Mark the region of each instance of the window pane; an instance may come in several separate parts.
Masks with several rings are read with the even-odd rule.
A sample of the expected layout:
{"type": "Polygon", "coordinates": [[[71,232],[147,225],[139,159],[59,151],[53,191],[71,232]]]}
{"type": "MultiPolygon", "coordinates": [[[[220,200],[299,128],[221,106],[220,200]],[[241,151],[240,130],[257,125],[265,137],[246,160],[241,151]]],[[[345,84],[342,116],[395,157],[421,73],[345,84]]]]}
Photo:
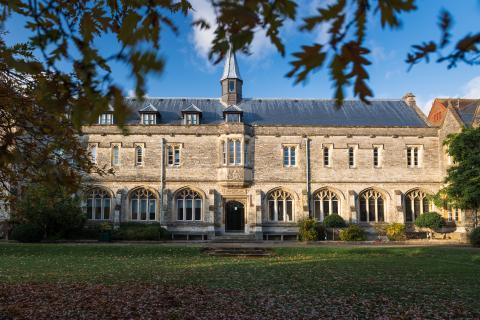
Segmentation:
{"type": "Polygon", "coordinates": [[[330,148],[326,147],[324,149],[324,166],[329,166],[329,149],[330,148]]]}
{"type": "Polygon", "coordinates": [[[88,219],[92,219],[94,218],[93,215],[93,200],[94,199],[90,198],[88,199],[87,200],[87,217],[88,219]]]}
{"type": "Polygon", "coordinates": [[[319,222],[321,219],[321,214],[320,205],[321,201],[319,200],[315,200],[314,203],[314,214],[315,220],[316,218],[319,222]]]}
{"type": "Polygon", "coordinates": [[[156,203],[156,200],[154,199],[150,199],[149,202],[149,219],[151,220],[155,220],[156,203]]]}
{"type": "Polygon", "coordinates": [[[286,207],[287,221],[293,221],[293,202],[289,200],[285,202],[287,207],[286,207]]]}
{"type": "Polygon", "coordinates": [[[168,157],[168,163],[169,165],[173,165],[174,158],[173,155],[173,148],[172,146],[168,146],[167,151],[168,149],[168,154],[167,159],[168,157]]]}
{"type": "Polygon", "coordinates": [[[229,164],[234,164],[234,150],[235,152],[234,145],[234,141],[230,140],[228,141],[229,149],[229,164]]]}
{"type": "Polygon", "coordinates": [[[138,218],[138,200],[136,199],[132,199],[131,204],[132,216],[132,220],[137,220],[138,218]]]}
{"type": "Polygon", "coordinates": [[[183,199],[178,199],[177,202],[177,220],[183,220],[183,206],[184,202],[183,199]]]}
{"type": "Polygon", "coordinates": [[[147,218],[147,199],[141,199],[140,202],[140,219],[142,220],[146,220],[147,218]]]}
{"type": "Polygon", "coordinates": [[[339,214],[338,205],[338,200],[332,200],[332,205],[331,214],[339,214]]]}
{"type": "Polygon", "coordinates": [[[382,198],[378,198],[377,200],[378,216],[378,222],[383,222],[384,220],[384,202],[382,198]]]}
{"type": "Polygon", "coordinates": [[[195,220],[201,220],[202,201],[201,199],[195,199],[195,220]]]}
{"type": "Polygon", "coordinates": [[[288,166],[289,164],[289,149],[288,147],[284,147],[283,150],[283,160],[284,166],[288,166]]]}
{"type": "Polygon", "coordinates": [[[369,221],[371,222],[375,222],[375,199],[373,198],[369,198],[369,221]]]}
{"type": "Polygon", "coordinates": [[[109,198],[104,198],[103,201],[104,209],[103,207],[104,213],[104,219],[106,220],[110,219],[110,209],[111,199],[109,198]]]}
{"type": "Polygon", "coordinates": [[[192,213],[193,215],[192,208],[192,199],[187,199],[185,200],[186,204],[186,220],[192,220],[192,213]]]}
{"type": "Polygon", "coordinates": [[[293,147],[291,147],[290,150],[290,164],[291,166],[295,166],[296,164],[296,149],[293,147]]]}
{"type": "Polygon", "coordinates": [[[114,165],[118,165],[119,163],[119,148],[118,146],[114,146],[113,149],[113,155],[112,164],[114,165]]]}
{"type": "Polygon", "coordinates": [[[329,200],[326,200],[326,199],[322,201],[323,203],[323,209],[324,217],[328,216],[330,213],[329,200]]]}
{"type": "Polygon", "coordinates": [[[248,144],[249,143],[245,142],[244,147],[244,164],[247,165],[248,165],[249,161],[248,160],[248,144]]]}
{"type": "Polygon", "coordinates": [[[283,200],[279,200],[277,201],[278,215],[278,221],[284,221],[284,202],[283,200]]]}
{"type": "Polygon", "coordinates": [[[95,218],[96,220],[100,220],[101,218],[102,200],[101,198],[96,198],[95,201],[95,218]]]}
{"type": "Polygon", "coordinates": [[[406,221],[409,222],[413,222],[413,216],[412,203],[411,199],[408,198],[406,201],[406,221]]]}
{"type": "Polygon", "coordinates": [[[235,90],[235,81],[231,81],[233,80],[229,81],[229,92],[234,92],[235,90]]]}
{"type": "Polygon", "coordinates": [[[414,202],[414,214],[415,218],[419,216],[420,214],[420,199],[417,197],[415,197],[414,202]]]}
{"type": "Polygon", "coordinates": [[[407,165],[410,167],[412,165],[412,161],[411,156],[412,148],[408,147],[410,148],[407,148],[407,165]]]}
{"type": "Polygon", "coordinates": [[[366,222],[367,220],[367,214],[366,201],[367,200],[362,197],[360,200],[360,221],[366,222]]]}
{"type": "Polygon", "coordinates": [[[418,148],[413,148],[414,156],[414,166],[417,167],[418,167],[419,163],[418,158],[418,148]]]}
{"type": "Polygon", "coordinates": [[[270,200],[269,203],[269,218],[272,222],[273,221],[275,220],[274,213],[274,205],[275,201],[274,200],[270,200]]]}
{"type": "Polygon", "coordinates": [[[349,149],[349,166],[352,166],[350,167],[354,166],[354,149],[355,148],[351,147],[349,149]]]}
{"type": "Polygon", "coordinates": [[[236,140],[235,143],[235,164],[240,164],[241,162],[241,145],[239,140],[236,140]]]}
{"type": "Polygon", "coordinates": [[[175,151],[174,149],[175,155],[175,160],[174,164],[177,165],[181,164],[180,163],[180,151],[178,147],[175,147],[175,151]]]}

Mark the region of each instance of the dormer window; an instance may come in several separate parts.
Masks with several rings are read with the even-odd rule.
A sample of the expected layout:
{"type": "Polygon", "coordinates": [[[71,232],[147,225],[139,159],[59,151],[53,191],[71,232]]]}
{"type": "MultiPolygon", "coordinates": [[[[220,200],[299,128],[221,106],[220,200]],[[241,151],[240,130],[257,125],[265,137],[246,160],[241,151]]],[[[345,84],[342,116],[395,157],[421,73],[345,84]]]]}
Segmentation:
{"type": "Polygon", "coordinates": [[[196,106],[192,103],[187,107],[182,110],[183,123],[186,125],[199,125],[202,113],[202,111],[196,106]]]}
{"type": "Polygon", "coordinates": [[[141,115],[142,123],[144,125],[155,125],[156,123],[156,114],[152,113],[145,113],[141,115]]]}
{"type": "Polygon", "coordinates": [[[230,123],[237,123],[242,121],[242,116],[243,112],[241,108],[236,105],[230,105],[223,111],[224,115],[225,122],[230,123]]]}
{"type": "Polygon", "coordinates": [[[140,110],[139,109],[140,117],[140,123],[143,125],[156,125],[158,120],[159,113],[157,109],[151,104],[148,104],[148,105],[140,110]]]}
{"type": "Polygon", "coordinates": [[[235,92],[235,81],[233,80],[229,80],[228,86],[229,88],[229,92],[235,92]]]}
{"type": "Polygon", "coordinates": [[[195,125],[199,124],[199,119],[198,121],[199,116],[198,114],[190,113],[185,115],[185,124],[190,125],[195,125]]]}
{"type": "Polygon", "coordinates": [[[240,122],[240,114],[227,114],[226,117],[226,122],[240,122]]]}
{"type": "Polygon", "coordinates": [[[101,114],[98,119],[98,124],[103,125],[112,125],[113,123],[113,114],[111,113],[103,113],[105,114],[101,114]]]}

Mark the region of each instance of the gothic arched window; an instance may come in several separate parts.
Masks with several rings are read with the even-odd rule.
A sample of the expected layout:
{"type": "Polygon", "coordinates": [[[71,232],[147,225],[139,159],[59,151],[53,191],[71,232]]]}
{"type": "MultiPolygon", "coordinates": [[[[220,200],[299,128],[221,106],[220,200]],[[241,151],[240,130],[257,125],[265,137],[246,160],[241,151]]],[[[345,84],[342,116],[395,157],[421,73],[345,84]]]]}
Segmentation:
{"type": "Polygon", "coordinates": [[[321,189],[314,194],[314,216],[318,221],[322,221],[327,216],[333,214],[339,214],[339,199],[336,193],[328,189],[321,189]]]}
{"type": "Polygon", "coordinates": [[[359,197],[360,207],[360,222],[384,222],[385,204],[385,200],[383,195],[379,192],[373,189],[369,189],[361,193],[359,197]]]}
{"type": "Polygon", "coordinates": [[[143,188],[139,188],[134,191],[131,195],[130,200],[131,216],[131,220],[142,221],[152,221],[156,219],[156,207],[157,199],[153,192],[143,188]]]}
{"type": "Polygon", "coordinates": [[[177,193],[176,197],[177,213],[177,220],[188,221],[200,221],[202,216],[202,198],[199,193],[190,189],[184,189],[177,193]]]}
{"type": "Polygon", "coordinates": [[[103,189],[99,188],[91,189],[87,195],[87,201],[86,214],[88,219],[93,220],[110,220],[111,204],[111,196],[109,192],[103,189]]]}
{"type": "Polygon", "coordinates": [[[280,189],[273,191],[269,193],[268,198],[268,204],[269,220],[277,222],[292,222],[294,214],[294,207],[293,198],[290,193],[280,189]]]}
{"type": "Polygon", "coordinates": [[[420,214],[425,213],[430,211],[430,202],[426,193],[420,190],[416,189],[411,191],[406,194],[405,199],[405,222],[414,222],[415,220],[420,214]]]}

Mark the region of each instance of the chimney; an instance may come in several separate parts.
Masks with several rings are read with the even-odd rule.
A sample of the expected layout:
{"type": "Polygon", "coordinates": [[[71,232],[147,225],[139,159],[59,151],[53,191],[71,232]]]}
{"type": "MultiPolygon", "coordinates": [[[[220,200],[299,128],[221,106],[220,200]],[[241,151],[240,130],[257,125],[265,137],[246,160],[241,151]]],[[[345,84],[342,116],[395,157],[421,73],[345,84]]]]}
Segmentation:
{"type": "Polygon", "coordinates": [[[405,103],[409,105],[410,106],[415,106],[416,104],[415,95],[413,93],[409,92],[404,95],[402,99],[406,102],[405,103]]]}

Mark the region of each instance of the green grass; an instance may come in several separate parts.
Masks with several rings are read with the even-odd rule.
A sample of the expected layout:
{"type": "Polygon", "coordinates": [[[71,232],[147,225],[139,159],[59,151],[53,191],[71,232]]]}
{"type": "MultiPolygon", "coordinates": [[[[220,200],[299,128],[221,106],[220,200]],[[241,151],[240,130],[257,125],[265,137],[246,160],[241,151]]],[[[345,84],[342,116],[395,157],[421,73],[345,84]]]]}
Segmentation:
{"type": "Polygon", "coordinates": [[[12,284],[33,283],[77,283],[110,284],[153,283],[179,287],[192,285],[215,289],[219,288],[246,291],[264,290],[273,294],[284,294],[288,292],[307,297],[317,293],[334,298],[354,295],[364,299],[382,297],[405,304],[412,302],[418,303],[427,296],[430,303],[445,301],[457,301],[474,310],[480,310],[480,250],[456,247],[388,248],[356,248],[336,247],[276,248],[276,255],[268,258],[232,258],[212,257],[201,254],[198,247],[167,247],[152,245],[70,245],[48,244],[0,244],[0,283],[12,284]]]}

